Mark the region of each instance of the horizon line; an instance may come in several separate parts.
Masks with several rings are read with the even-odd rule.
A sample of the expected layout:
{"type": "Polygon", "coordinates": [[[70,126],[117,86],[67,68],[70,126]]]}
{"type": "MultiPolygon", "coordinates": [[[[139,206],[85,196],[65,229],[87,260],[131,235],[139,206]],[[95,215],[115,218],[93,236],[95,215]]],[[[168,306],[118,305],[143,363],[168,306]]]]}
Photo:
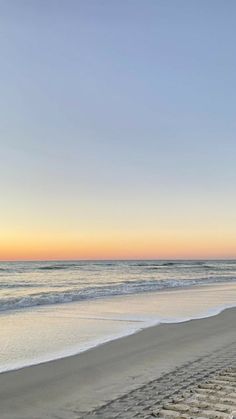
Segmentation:
{"type": "Polygon", "coordinates": [[[216,258],[126,258],[121,258],[115,259],[111,258],[105,259],[107,258],[89,259],[9,259],[1,260],[0,258],[0,263],[19,262],[91,262],[95,261],[100,262],[112,261],[116,262],[121,261],[236,261],[236,257],[234,258],[222,258],[218,257],[216,258]]]}

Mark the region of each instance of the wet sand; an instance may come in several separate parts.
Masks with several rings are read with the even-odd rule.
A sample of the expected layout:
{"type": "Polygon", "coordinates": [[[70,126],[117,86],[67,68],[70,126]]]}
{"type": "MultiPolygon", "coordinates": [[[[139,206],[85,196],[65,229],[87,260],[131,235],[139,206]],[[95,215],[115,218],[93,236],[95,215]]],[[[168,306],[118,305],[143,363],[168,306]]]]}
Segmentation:
{"type": "MultiPolygon", "coordinates": [[[[214,317],[175,324],[164,324],[149,328],[135,334],[105,344],[78,355],[15,371],[0,374],[0,395],[1,419],[36,419],[49,418],[72,419],[97,417],[102,418],[161,417],[232,417],[234,406],[233,401],[227,411],[222,411],[220,416],[205,412],[213,412],[211,405],[205,401],[205,410],[180,412],[173,404],[190,404],[192,399],[196,410],[199,398],[196,388],[200,385],[217,384],[208,380],[219,380],[219,374],[226,374],[222,384],[234,379],[235,368],[236,349],[236,309],[229,309],[214,317]],[[171,412],[169,402],[174,408],[171,412]],[[190,390],[195,394],[191,397],[190,390]],[[177,401],[172,398],[177,396],[177,401]]],[[[232,384],[227,390],[234,400],[233,390],[236,384],[232,384]]],[[[223,388],[220,395],[227,398],[223,388]]]]}

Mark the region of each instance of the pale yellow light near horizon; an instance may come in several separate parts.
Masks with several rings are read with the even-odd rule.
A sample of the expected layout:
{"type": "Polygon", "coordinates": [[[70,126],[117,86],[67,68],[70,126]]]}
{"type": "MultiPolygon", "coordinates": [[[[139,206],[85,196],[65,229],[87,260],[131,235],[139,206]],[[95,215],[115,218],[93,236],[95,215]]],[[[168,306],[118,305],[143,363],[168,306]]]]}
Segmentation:
{"type": "Polygon", "coordinates": [[[203,258],[231,258],[235,257],[235,243],[233,235],[225,234],[221,232],[208,232],[203,235],[202,232],[183,232],[177,231],[148,234],[137,232],[106,232],[102,235],[90,234],[78,234],[77,237],[69,234],[61,235],[59,231],[52,234],[40,233],[39,231],[35,233],[31,232],[27,234],[23,232],[20,235],[15,233],[2,235],[0,241],[0,250],[1,260],[33,260],[68,259],[142,259],[203,258]]]}
{"type": "Polygon", "coordinates": [[[140,195],[135,197],[124,196],[124,199],[107,197],[99,201],[89,194],[84,201],[76,197],[60,201],[59,197],[34,199],[25,195],[25,199],[21,201],[18,196],[4,202],[0,224],[0,260],[100,259],[169,259],[188,258],[192,259],[205,258],[236,258],[236,229],[234,221],[234,206],[230,204],[226,212],[224,208],[224,201],[218,201],[217,195],[208,202],[206,198],[203,204],[197,195],[179,198],[172,193],[165,197],[160,194],[156,197],[140,195]]]}

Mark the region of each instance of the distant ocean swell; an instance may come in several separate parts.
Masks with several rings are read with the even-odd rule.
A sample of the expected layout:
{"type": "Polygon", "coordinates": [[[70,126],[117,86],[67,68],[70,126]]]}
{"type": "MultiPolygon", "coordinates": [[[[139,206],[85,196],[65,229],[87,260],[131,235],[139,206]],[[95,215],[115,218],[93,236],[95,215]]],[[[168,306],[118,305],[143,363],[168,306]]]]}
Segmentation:
{"type": "MultiPolygon", "coordinates": [[[[104,261],[93,261],[89,262],[70,262],[66,263],[62,262],[56,263],[49,262],[45,263],[41,262],[15,262],[10,263],[4,262],[0,263],[6,266],[0,266],[0,275],[3,275],[7,273],[11,274],[25,272],[46,271],[69,270],[81,270],[89,268],[93,268],[93,270],[97,268],[100,270],[103,268],[107,269],[111,268],[113,269],[118,267],[116,266],[127,266],[130,268],[143,268],[148,269],[175,268],[180,270],[184,268],[188,268],[221,269],[219,268],[225,269],[227,268],[224,264],[221,268],[220,264],[209,264],[204,261],[156,261],[158,262],[143,261],[139,262],[135,261],[131,261],[128,263],[125,261],[110,262],[104,261]]],[[[231,262],[235,264],[236,269],[236,263],[233,261],[231,262]]],[[[231,265],[229,268],[232,269],[231,265]]]]}

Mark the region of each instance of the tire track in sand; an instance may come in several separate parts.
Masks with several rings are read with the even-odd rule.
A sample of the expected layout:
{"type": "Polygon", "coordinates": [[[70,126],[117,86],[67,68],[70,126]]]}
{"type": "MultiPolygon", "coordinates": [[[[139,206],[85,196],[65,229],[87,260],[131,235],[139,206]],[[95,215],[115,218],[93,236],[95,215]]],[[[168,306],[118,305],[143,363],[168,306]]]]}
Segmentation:
{"type": "Polygon", "coordinates": [[[82,414],[79,418],[86,419],[132,419],[130,418],[149,419],[157,418],[164,419],[170,418],[189,419],[193,418],[202,419],[236,419],[236,342],[222,349],[215,351],[210,354],[188,363],[128,393],[123,396],[111,401],[100,407],[86,414],[82,414]]]}

